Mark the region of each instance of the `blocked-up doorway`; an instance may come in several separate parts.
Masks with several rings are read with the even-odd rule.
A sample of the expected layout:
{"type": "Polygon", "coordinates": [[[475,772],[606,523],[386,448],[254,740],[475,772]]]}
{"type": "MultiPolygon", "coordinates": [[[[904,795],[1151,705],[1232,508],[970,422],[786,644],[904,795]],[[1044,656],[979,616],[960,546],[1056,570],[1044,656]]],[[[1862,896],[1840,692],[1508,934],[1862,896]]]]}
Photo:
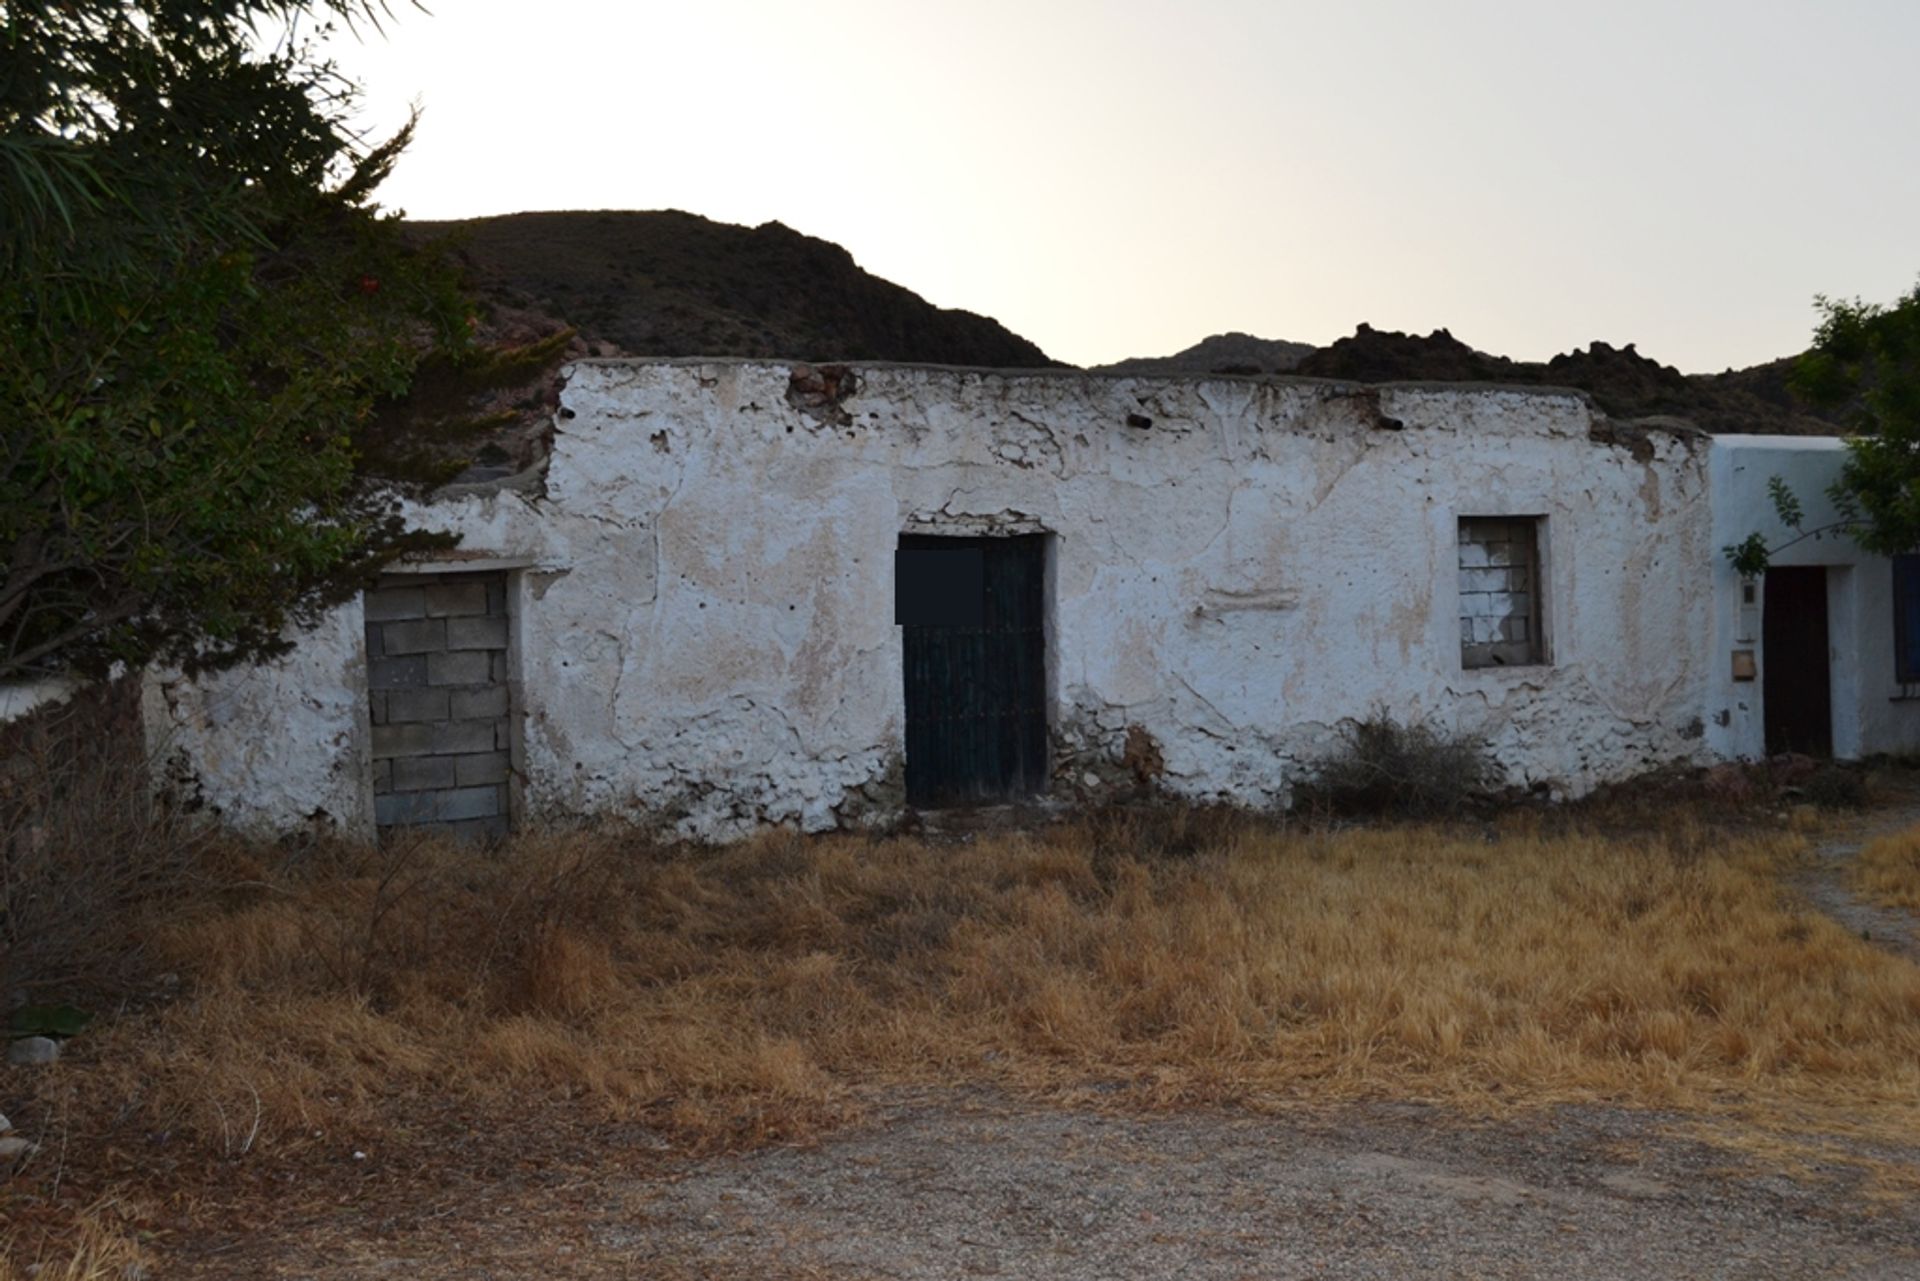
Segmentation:
{"type": "Polygon", "coordinates": [[[1765,572],[1762,629],[1762,693],[1766,744],[1768,753],[1798,752],[1820,757],[1831,756],[1833,742],[1827,569],[1822,566],[1771,567],[1765,572]]]}
{"type": "Polygon", "coordinates": [[[903,631],[906,726],[905,778],[909,805],[930,808],[988,803],[1031,796],[1044,790],[1048,769],[1045,591],[1045,536],[953,537],[902,535],[896,556],[896,619],[903,631]]]}
{"type": "Polygon", "coordinates": [[[389,575],[368,592],[365,599],[375,818],[382,832],[401,827],[431,826],[461,836],[498,836],[508,828],[511,725],[508,674],[507,575],[477,572],[440,575],[389,575]]]}

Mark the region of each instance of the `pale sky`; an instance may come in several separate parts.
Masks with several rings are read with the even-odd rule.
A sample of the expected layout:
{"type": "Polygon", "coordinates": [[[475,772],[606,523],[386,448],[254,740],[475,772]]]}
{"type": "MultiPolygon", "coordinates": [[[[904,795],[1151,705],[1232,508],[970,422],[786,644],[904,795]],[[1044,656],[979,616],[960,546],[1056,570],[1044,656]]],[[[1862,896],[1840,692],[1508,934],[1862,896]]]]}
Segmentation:
{"type": "Polygon", "coordinates": [[[338,61],[369,90],[363,124],[384,133],[417,101],[425,118],[382,199],[422,219],[555,209],[681,209],[748,226],[772,219],[844,245],[862,266],[939,304],[990,314],[1060,359],[1082,364],[1172,352],[1227,329],[1323,344],[1365,323],[1422,332],[1441,326],[1480,349],[1531,360],[1602,338],[1698,373],[1757,363],[1806,346],[1817,292],[1890,301],[1920,277],[1920,4],[1910,0],[1608,0],[1604,3],[1443,0],[1028,0],[679,0],[430,0],[432,14],[400,7],[386,34],[336,40],[338,61]]]}

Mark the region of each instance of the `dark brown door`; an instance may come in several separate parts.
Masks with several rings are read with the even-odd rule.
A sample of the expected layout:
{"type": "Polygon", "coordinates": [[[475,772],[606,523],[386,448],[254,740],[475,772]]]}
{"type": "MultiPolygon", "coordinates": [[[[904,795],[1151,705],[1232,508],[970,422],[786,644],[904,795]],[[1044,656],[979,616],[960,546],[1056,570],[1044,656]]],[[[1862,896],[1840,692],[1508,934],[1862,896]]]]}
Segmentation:
{"type": "Polygon", "coordinates": [[[976,538],[903,536],[898,544],[896,619],[902,626],[904,640],[906,784],[909,803],[919,808],[989,803],[1033,795],[1044,789],[1048,771],[1044,614],[1044,536],[976,538]]]}
{"type": "Polygon", "coordinates": [[[1765,576],[1763,606],[1763,698],[1766,742],[1768,753],[1797,752],[1822,757],[1831,755],[1832,739],[1826,567],[1770,567],[1765,576]]]}

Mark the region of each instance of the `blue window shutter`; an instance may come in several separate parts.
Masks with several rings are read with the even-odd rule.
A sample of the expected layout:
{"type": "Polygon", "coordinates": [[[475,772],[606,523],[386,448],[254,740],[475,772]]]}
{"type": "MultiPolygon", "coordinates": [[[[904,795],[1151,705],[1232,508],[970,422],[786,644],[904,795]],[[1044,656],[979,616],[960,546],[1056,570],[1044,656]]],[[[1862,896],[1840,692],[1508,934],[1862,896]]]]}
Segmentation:
{"type": "Polygon", "coordinates": [[[1920,683],[1920,553],[1893,556],[1896,659],[1896,679],[1902,683],[1920,683]]]}

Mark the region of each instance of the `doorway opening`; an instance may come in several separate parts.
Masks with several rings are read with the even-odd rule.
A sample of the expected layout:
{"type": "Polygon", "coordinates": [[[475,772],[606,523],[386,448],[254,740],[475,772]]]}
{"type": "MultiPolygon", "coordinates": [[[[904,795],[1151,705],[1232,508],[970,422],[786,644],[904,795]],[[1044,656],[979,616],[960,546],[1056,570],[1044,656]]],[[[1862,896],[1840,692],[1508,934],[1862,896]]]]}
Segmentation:
{"type": "Polygon", "coordinates": [[[1765,573],[1762,628],[1762,694],[1767,753],[1795,752],[1817,757],[1831,757],[1833,744],[1827,569],[1823,566],[1770,567],[1765,573]]]}
{"type": "Polygon", "coordinates": [[[1049,763],[1045,620],[1046,536],[972,537],[901,535],[896,555],[896,620],[903,630],[907,800],[915,808],[935,808],[987,804],[1034,796],[1045,789],[1049,763]]]}

